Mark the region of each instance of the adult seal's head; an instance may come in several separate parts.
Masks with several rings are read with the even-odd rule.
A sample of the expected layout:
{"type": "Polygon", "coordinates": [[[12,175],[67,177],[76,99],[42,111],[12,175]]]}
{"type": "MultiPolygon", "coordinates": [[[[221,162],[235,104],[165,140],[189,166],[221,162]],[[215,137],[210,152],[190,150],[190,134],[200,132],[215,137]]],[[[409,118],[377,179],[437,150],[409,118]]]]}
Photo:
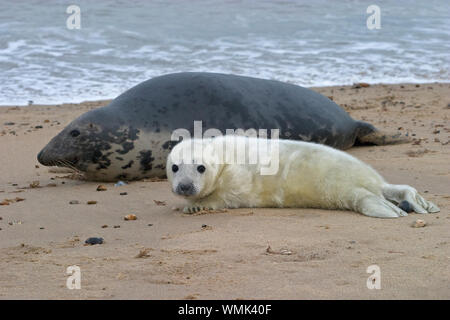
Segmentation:
{"type": "Polygon", "coordinates": [[[84,173],[87,179],[92,180],[114,180],[122,178],[119,173],[126,170],[124,163],[125,162],[131,167],[130,161],[126,161],[134,153],[135,144],[139,134],[139,130],[128,124],[117,114],[111,112],[104,108],[101,108],[84,114],[73,121],[48,143],[39,153],[37,157],[39,162],[46,166],[60,166],[72,168],[84,173]]]}

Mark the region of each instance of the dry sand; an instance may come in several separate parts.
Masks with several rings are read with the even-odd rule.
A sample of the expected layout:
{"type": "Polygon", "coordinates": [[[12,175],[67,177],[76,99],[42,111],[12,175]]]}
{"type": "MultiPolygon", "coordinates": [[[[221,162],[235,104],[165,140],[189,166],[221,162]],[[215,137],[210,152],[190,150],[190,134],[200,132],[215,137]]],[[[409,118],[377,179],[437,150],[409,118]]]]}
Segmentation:
{"type": "Polygon", "coordinates": [[[93,299],[361,299],[425,298],[450,299],[450,105],[450,84],[373,85],[367,88],[333,87],[316,89],[341,105],[355,118],[369,121],[381,129],[408,132],[416,142],[402,145],[351,148],[348,152],[372,165],[390,182],[413,185],[427,198],[440,206],[442,212],[431,215],[411,214],[407,217],[391,220],[371,218],[352,212],[303,209],[240,209],[221,213],[187,216],[171,208],[183,206],[183,201],[170,193],[167,182],[133,182],[120,188],[106,183],[107,191],[96,192],[97,184],[63,177],[67,174],[50,173],[47,167],[37,166],[36,153],[70,121],[85,111],[106,104],[106,101],[56,106],[0,107],[0,200],[22,198],[26,200],[0,206],[0,298],[93,299]],[[81,290],[66,289],[66,267],[77,264],[82,271],[81,290]],[[377,264],[381,270],[381,290],[367,290],[367,266],[377,264]],[[103,245],[83,246],[84,239],[94,236],[103,237],[106,241],[103,245]],[[414,229],[411,225],[418,218],[426,219],[427,227],[414,229]],[[139,218],[134,221],[124,221],[123,217],[131,212],[139,218]],[[69,205],[70,200],[78,200],[81,204],[69,205]],[[99,201],[94,205],[86,205],[89,200],[99,201]],[[165,205],[157,205],[154,200],[165,201],[165,205]]]}

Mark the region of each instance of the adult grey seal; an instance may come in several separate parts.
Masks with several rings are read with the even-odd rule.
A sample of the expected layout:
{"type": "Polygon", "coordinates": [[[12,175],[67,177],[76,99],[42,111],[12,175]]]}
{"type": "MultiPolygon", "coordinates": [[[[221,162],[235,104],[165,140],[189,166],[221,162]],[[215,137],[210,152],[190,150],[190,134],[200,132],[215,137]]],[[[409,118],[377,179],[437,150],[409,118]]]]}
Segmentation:
{"type": "Polygon", "coordinates": [[[171,141],[171,134],[175,129],[184,128],[193,134],[195,121],[202,121],[203,130],[215,128],[225,134],[226,129],[279,129],[281,139],[304,140],[328,145],[340,149],[346,149],[356,144],[384,144],[402,142],[403,137],[382,133],[370,124],[352,119],[344,110],[331,100],[316,92],[296,85],[276,81],[226,74],[189,72],[170,74],[150,79],[128,90],[116,98],[109,105],[88,112],[73,121],[47,144],[38,155],[38,160],[42,165],[52,166],[56,165],[72,167],[84,173],[87,179],[108,181],[137,179],[165,176],[165,167],[167,155],[176,142],[171,141]]]}

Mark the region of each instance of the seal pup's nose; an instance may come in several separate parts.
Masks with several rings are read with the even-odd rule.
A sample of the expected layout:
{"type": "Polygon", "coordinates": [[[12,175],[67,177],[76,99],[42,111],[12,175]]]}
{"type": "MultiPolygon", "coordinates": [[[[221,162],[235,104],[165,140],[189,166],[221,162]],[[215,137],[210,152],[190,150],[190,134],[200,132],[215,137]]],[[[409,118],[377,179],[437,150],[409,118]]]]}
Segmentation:
{"type": "Polygon", "coordinates": [[[176,191],[176,193],[180,195],[187,196],[192,195],[195,193],[195,189],[193,184],[191,183],[181,183],[177,186],[176,191]]]}

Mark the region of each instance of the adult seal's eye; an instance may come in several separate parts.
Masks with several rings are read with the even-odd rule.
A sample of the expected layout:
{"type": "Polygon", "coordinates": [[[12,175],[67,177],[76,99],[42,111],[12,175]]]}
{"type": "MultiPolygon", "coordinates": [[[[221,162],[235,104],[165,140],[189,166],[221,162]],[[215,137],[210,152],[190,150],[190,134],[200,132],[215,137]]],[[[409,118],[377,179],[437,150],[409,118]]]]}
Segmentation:
{"type": "Polygon", "coordinates": [[[204,173],[206,169],[205,166],[201,165],[200,164],[197,168],[197,171],[200,173],[204,173]]]}
{"type": "Polygon", "coordinates": [[[70,133],[70,134],[72,137],[76,137],[80,135],[80,131],[75,129],[76,130],[72,130],[70,133]]]}
{"type": "Polygon", "coordinates": [[[172,168],[172,170],[174,173],[178,171],[179,167],[177,165],[173,165],[172,168]]]}

